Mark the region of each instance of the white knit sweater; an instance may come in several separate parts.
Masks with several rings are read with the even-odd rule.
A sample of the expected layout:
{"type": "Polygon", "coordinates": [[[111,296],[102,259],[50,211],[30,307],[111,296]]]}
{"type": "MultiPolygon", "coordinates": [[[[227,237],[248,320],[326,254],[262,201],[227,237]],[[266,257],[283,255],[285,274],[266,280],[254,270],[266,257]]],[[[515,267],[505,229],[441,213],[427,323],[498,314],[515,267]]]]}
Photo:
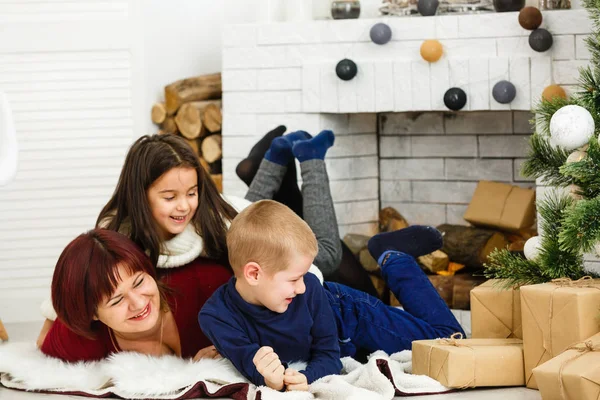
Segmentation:
{"type": "MultiPolygon", "coordinates": [[[[183,232],[163,244],[164,247],[163,252],[159,257],[157,265],[158,268],[176,268],[186,265],[194,260],[202,254],[204,249],[204,243],[202,238],[196,231],[192,224],[188,224],[183,232]]],[[[252,203],[247,200],[235,196],[223,195],[223,197],[238,213],[252,203]]],[[[41,312],[44,317],[51,320],[55,320],[57,316],[52,306],[51,298],[47,298],[41,305],[41,312]]],[[[321,271],[315,265],[311,265],[309,271],[317,276],[322,284],[324,279],[321,271]]],[[[227,226],[231,225],[227,220],[227,226]]]]}

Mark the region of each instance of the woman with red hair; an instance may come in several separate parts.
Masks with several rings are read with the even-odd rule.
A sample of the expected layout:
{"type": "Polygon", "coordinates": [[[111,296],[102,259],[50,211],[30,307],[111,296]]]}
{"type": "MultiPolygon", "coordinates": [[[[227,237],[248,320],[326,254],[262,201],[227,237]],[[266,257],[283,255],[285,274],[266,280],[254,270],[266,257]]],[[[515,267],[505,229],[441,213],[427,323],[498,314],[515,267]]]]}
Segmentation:
{"type": "Polygon", "coordinates": [[[197,314],[207,295],[199,292],[197,280],[211,272],[219,273],[223,266],[206,259],[200,264],[172,270],[162,276],[158,275],[149,257],[127,237],[117,232],[104,229],[94,229],[77,237],[63,251],[56,266],[52,282],[52,304],[59,318],[52,325],[40,348],[44,354],[70,362],[100,360],[112,353],[122,351],[134,351],[150,355],[172,354],[186,358],[215,357],[218,353],[211,354],[199,353],[206,344],[206,340],[197,322],[197,314]]]}

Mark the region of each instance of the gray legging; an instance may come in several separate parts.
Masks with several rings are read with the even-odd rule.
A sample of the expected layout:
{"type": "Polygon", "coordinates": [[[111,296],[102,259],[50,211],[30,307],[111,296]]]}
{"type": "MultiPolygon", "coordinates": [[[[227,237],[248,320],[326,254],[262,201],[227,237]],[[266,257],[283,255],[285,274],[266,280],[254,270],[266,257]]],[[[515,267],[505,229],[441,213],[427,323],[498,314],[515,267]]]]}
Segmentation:
{"type": "MultiPolygon", "coordinates": [[[[318,253],[313,263],[327,276],[338,268],[342,258],[342,250],[336,216],[330,191],[328,176],[324,160],[315,159],[302,162],[300,164],[302,178],[303,214],[304,219],[314,232],[318,242],[318,253]]],[[[253,202],[265,199],[272,199],[274,195],[279,189],[283,180],[287,167],[263,159],[245,197],[248,200],[253,202]]]]}

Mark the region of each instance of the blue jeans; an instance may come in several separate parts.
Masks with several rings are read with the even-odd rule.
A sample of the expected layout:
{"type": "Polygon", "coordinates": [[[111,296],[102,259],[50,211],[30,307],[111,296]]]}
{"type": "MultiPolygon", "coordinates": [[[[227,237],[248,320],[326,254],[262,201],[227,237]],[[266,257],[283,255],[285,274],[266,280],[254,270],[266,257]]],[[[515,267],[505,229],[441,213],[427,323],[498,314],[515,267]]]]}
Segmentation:
{"type": "Polygon", "coordinates": [[[378,260],[384,278],[391,290],[403,306],[404,310],[386,305],[376,298],[368,294],[337,283],[325,282],[324,284],[330,304],[333,310],[338,330],[342,357],[355,355],[358,348],[370,351],[382,350],[389,354],[411,348],[412,341],[448,337],[456,332],[464,333],[459,323],[416,262],[412,256],[396,251],[388,251],[378,260]]]}

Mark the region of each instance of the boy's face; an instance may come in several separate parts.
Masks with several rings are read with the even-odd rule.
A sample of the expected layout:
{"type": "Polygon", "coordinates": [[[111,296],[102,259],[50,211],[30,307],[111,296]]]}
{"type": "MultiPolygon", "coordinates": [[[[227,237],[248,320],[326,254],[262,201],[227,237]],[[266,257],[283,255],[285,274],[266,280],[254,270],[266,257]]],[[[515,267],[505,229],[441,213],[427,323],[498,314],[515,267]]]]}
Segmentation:
{"type": "Polygon", "coordinates": [[[303,294],[306,289],[303,277],[308,272],[313,260],[311,257],[293,252],[291,256],[290,264],[285,270],[274,273],[274,274],[267,271],[262,271],[260,280],[258,285],[254,287],[256,298],[263,306],[274,312],[280,313],[284,313],[293,300],[296,295],[303,294]]]}

